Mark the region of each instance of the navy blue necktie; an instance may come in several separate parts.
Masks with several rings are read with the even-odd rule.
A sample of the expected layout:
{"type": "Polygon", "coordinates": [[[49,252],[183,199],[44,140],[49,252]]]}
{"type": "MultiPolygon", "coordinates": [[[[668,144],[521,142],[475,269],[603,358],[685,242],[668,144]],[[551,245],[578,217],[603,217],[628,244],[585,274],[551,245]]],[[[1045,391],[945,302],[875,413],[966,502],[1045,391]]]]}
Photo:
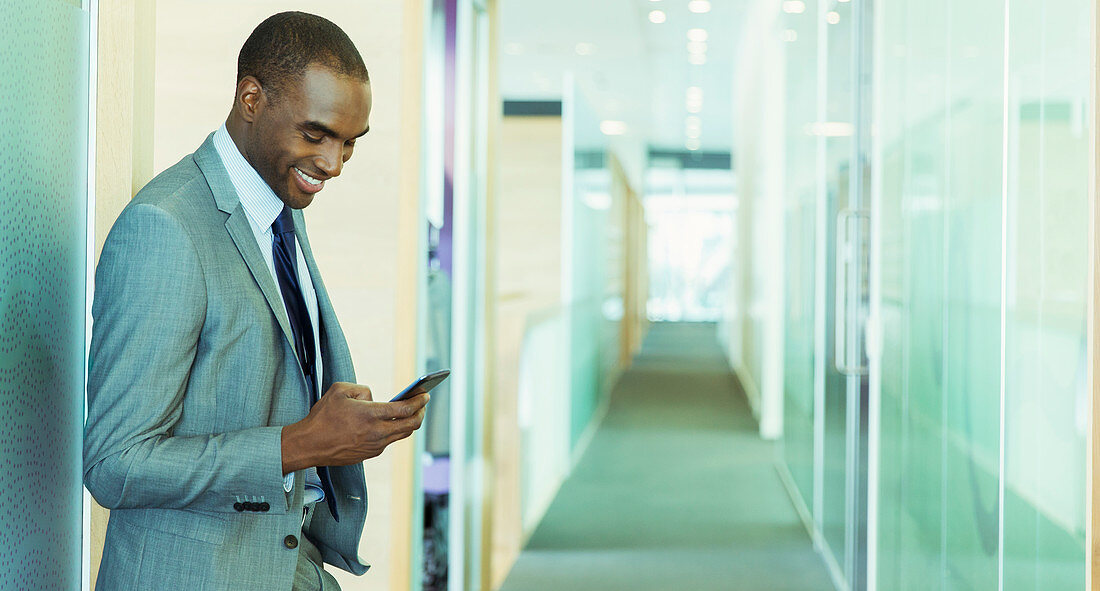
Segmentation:
{"type": "MultiPolygon", "coordinates": [[[[290,208],[285,206],[272,225],[273,235],[273,254],[275,271],[295,342],[295,352],[309,387],[310,405],[316,402],[320,394],[318,387],[316,371],[316,349],[312,324],[300,284],[298,271],[294,222],[290,208]]],[[[327,467],[319,466],[317,470],[325,496],[334,519],[338,520],[335,497],[327,467]]]]}

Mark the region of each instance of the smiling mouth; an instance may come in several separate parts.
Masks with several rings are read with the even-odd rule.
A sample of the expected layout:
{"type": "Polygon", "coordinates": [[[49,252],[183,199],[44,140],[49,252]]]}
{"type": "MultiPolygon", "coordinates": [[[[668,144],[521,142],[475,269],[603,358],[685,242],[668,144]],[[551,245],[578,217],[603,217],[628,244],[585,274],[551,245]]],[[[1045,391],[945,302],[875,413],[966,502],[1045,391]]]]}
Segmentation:
{"type": "Polygon", "coordinates": [[[309,195],[315,194],[323,189],[325,180],[315,178],[305,173],[297,167],[293,167],[295,183],[299,191],[309,195]]]}
{"type": "Polygon", "coordinates": [[[294,167],[295,172],[299,175],[300,178],[311,185],[317,186],[322,185],[324,181],[313,177],[305,173],[301,170],[296,167],[294,167]]]}

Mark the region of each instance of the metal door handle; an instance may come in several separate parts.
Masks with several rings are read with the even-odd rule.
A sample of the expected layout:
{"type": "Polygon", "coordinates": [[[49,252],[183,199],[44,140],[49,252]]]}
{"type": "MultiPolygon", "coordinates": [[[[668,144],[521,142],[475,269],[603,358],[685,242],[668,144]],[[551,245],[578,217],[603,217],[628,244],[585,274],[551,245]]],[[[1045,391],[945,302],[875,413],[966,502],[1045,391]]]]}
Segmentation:
{"type": "Polygon", "coordinates": [[[859,314],[861,277],[864,264],[864,258],[867,254],[861,246],[864,242],[860,226],[870,217],[866,211],[845,209],[839,212],[836,219],[835,271],[834,276],[835,289],[834,364],[838,372],[851,376],[867,374],[863,339],[859,334],[849,335],[850,319],[859,314]],[[854,336],[858,340],[854,342],[848,340],[854,336]],[[853,299],[853,290],[858,294],[853,299]]]}

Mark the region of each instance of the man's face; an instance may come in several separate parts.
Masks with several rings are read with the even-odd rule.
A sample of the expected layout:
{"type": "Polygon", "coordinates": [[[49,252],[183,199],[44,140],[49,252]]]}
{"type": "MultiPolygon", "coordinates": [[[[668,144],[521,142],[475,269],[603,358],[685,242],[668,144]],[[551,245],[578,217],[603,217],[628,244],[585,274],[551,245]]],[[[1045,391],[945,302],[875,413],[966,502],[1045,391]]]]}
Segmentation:
{"type": "Polygon", "coordinates": [[[273,102],[268,96],[262,96],[248,136],[246,158],[279,198],[291,208],[302,209],[309,205],[328,179],[338,176],[344,163],[351,158],[356,140],[368,131],[372,97],[369,83],[337,74],[322,66],[314,65],[309,67],[298,81],[288,83],[273,102]]]}

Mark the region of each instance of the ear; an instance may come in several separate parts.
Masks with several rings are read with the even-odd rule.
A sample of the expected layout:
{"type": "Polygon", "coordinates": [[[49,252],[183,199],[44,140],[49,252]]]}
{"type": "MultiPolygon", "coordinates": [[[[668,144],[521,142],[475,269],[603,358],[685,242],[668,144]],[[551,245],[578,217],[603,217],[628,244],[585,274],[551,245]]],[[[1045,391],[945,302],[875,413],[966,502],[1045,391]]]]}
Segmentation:
{"type": "Polygon", "coordinates": [[[252,124],[262,111],[266,105],[266,98],[259,80],[252,76],[246,76],[241,79],[236,88],[235,105],[243,119],[252,124]]]}

